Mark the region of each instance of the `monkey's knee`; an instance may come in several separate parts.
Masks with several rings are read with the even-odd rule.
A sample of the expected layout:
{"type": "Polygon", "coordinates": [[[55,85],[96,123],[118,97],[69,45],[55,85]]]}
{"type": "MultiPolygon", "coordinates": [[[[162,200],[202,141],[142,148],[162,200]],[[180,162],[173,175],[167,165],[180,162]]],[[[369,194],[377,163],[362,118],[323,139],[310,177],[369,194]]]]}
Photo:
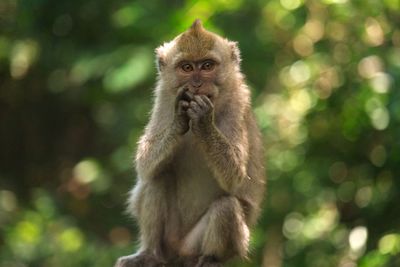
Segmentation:
{"type": "Polygon", "coordinates": [[[166,196],[165,189],[162,185],[155,183],[148,183],[138,182],[130,193],[130,196],[128,200],[128,210],[134,217],[139,218],[148,214],[150,210],[153,218],[160,213],[153,212],[155,211],[162,211],[166,209],[166,196]]]}
{"type": "Polygon", "coordinates": [[[203,255],[213,255],[220,259],[226,259],[237,255],[241,257],[246,257],[248,249],[249,239],[250,234],[249,229],[245,221],[243,210],[237,198],[233,197],[223,197],[213,203],[209,211],[209,218],[201,248],[203,255]]]}
{"type": "Polygon", "coordinates": [[[127,203],[128,204],[127,208],[127,212],[134,217],[137,218],[141,211],[141,207],[140,203],[141,203],[144,196],[144,191],[145,193],[143,182],[142,184],[139,180],[131,191],[130,190],[129,197],[127,203]]]}
{"type": "MultiPolygon", "coordinates": [[[[140,230],[140,250],[143,251],[151,250],[161,254],[161,244],[167,209],[165,190],[160,184],[152,183],[143,183],[139,182],[131,192],[129,207],[130,211],[132,212],[138,223],[140,230]]],[[[130,266],[127,262],[126,266],[130,266]]]]}

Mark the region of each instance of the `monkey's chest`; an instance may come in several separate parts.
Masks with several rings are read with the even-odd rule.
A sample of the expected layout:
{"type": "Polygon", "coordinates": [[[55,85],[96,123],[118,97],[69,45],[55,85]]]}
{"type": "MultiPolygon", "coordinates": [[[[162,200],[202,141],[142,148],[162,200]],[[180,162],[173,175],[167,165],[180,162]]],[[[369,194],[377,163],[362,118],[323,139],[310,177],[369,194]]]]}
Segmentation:
{"type": "Polygon", "coordinates": [[[208,209],[212,202],[223,194],[223,191],[218,184],[211,170],[207,164],[206,157],[198,146],[198,145],[188,138],[177,151],[173,166],[176,180],[176,198],[181,216],[181,220],[184,225],[188,227],[194,222],[208,209]]]}

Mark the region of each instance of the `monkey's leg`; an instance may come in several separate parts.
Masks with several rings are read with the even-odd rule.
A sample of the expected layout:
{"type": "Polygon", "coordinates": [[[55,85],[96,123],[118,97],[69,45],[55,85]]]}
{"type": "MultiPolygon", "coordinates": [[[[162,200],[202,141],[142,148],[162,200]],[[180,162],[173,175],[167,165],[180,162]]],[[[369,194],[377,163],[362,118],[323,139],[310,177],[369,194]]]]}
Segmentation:
{"type": "Polygon", "coordinates": [[[201,267],[222,266],[220,262],[224,261],[235,255],[242,257],[246,257],[249,240],[249,230],[244,218],[244,213],[239,201],[234,197],[222,197],[212,203],[210,207],[197,224],[185,238],[180,253],[184,256],[197,255],[201,256],[199,261],[196,267],[201,267]]]}
{"type": "Polygon", "coordinates": [[[127,256],[119,258],[115,266],[116,267],[159,267],[164,266],[163,254],[161,247],[163,232],[163,227],[165,222],[166,206],[166,193],[160,178],[159,180],[145,183],[139,183],[135,188],[130,199],[133,203],[129,206],[134,209],[134,215],[138,222],[140,230],[140,247],[137,253],[127,256]]]}

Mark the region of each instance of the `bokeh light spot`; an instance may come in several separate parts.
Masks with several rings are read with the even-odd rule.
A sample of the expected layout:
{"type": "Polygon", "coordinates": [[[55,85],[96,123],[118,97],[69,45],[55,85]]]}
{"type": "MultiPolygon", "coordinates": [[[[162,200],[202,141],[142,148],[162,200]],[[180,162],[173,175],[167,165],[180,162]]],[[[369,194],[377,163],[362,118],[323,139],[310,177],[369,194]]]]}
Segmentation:
{"type": "Polygon", "coordinates": [[[388,253],[395,254],[400,253],[400,235],[396,234],[387,234],[380,239],[378,243],[379,252],[383,254],[390,254],[388,253]]]}
{"type": "Polygon", "coordinates": [[[100,173],[100,166],[96,160],[92,159],[87,159],[78,163],[74,168],[73,173],[74,171],[74,176],[77,181],[83,184],[87,184],[92,182],[98,178],[100,173]]]}
{"type": "Polygon", "coordinates": [[[128,90],[133,88],[137,84],[144,80],[150,73],[153,63],[153,56],[151,52],[147,50],[142,49],[130,57],[125,63],[118,67],[116,67],[106,73],[103,82],[105,89],[110,92],[115,93],[128,90]]]}
{"type": "Polygon", "coordinates": [[[364,38],[365,42],[371,46],[378,46],[383,44],[384,40],[384,33],[382,28],[378,21],[374,18],[370,17],[366,19],[365,26],[365,33],[364,38]]]}
{"type": "Polygon", "coordinates": [[[281,5],[286,9],[289,10],[293,10],[299,8],[302,4],[302,0],[280,0],[281,5]]]}
{"type": "Polygon", "coordinates": [[[112,21],[115,27],[120,28],[130,26],[134,24],[140,17],[142,13],[142,8],[138,5],[130,5],[121,8],[112,14],[112,21]]]}
{"type": "MultiPolygon", "coordinates": [[[[12,191],[4,190],[0,190],[0,211],[2,210],[8,212],[10,212],[14,211],[17,207],[17,199],[15,195],[12,191]]],[[[1,218],[0,220],[1,222],[1,218]]]]}
{"type": "Polygon", "coordinates": [[[317,19],[311,19],[307,21],[304,27],[304,33],[311,38],[314,43],[319,41],[319,40],[323,38],[325,31],[325,27],[321,20],[317,19]]]}
{"type": "Polygon", "coordinates": [[[17,238],[22,242],[33,244],[39,243],[39,239],[41,232],[38,225],[33,222],[27,221],[22,221],[16,226],[16,230],[17,238]]]}
{"type": "Polygon", "coordinates": [[[361,208],[367,207],[371,201],[372,200],[373,192],[371,187],[370,186],[366,186],[361,188],[357,191],[355,198],[355,201],[358,207],[359,206],[361,208]]]}
{"type": "Polygon", "coordinates": [[[383,63],[380,57],[373,55],[374,56],[369,56],[364,58],[359,62],[358,67],[358,71],[361,77],[369,79],[372,78],[378,73],[383,71],[383,63]]]}
{"type": "Polygon", "coordinates": [[[388,93],[389,90],[393,81],[392,77],[389,74],[381,72],[379,72],[374,74],[370,81],[370,84],[373,90],[377,93],[383,94],[388,93]]]}
{"type": "Polygon", "coordinates": [[[386,160],[387,156],[386,150],[384,146],[380,145],[376,145],[372,150],[369,156],[371,161],[374,165],[379,167],[383,166],[386,160]]]}
{"type": "Polygon", "coordinates": [[[383,130],[387,128],[389,124],[390,120],[390,116],[388,111],[385,107],[381,107],[374,110],[370,115],[371,122],[373,127],[378,130],[383,130]]]}
{"type": "Polygon", "coordinates": [[[298,235],[299,235],[304,225],[303,219],[304,220],[303,216],[299,213],[291,213],[286,216],[286,217],[284,221],[283,228],[283,233],[287,238],[292,239],[298,235]]]}
{"type": "Polygon", "coordinates": [[[304,34],[300,34],[294,38],[293,43],[293,47],[297,54],[298,54],[301,56],[306,57],[310,55],[314,52],[314,45],[312,39],[308,36],[304,34]]]}
{"type": "Polygon", "coordinates": [[[83,236],[79,229],[75,228],[71,228],[64,230],[59,236],[58,240],[62,250],[63,250],[67,252],[74,252],[78,250],[82,247],[84,240],[83,236]]]}
{"type": "Polygon", "coordinates": [[[358,253],[356,252],[360,252],[363,248],[365,248],[368,236],[368,231],[366,227],[364,226],[357,226],[350,231],[349,238],[349,244],[352,251],[358,253]]]}
{"type": "Polygon", "coordinates": [[[11,61],[10,68],[11,76],[15,79],[22,79],[26,75],[29,68],[37,58],[39,54],[39,47],[38,43],[34,40],[25,40],[23,41],[17,41],[15,45],[13,46],[11,54],[11,61]]]}

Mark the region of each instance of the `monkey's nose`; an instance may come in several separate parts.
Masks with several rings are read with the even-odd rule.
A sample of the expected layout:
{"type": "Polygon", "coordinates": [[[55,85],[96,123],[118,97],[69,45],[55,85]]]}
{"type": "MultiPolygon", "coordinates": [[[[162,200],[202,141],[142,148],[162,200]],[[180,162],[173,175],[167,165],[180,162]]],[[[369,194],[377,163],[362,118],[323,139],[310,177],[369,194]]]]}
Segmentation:
{"type": "Polygon", "coordinates": [[[201,81],[192,81],[191,85],[195,88],[200,88],[202,86],[203,82],[201,81]]]}

